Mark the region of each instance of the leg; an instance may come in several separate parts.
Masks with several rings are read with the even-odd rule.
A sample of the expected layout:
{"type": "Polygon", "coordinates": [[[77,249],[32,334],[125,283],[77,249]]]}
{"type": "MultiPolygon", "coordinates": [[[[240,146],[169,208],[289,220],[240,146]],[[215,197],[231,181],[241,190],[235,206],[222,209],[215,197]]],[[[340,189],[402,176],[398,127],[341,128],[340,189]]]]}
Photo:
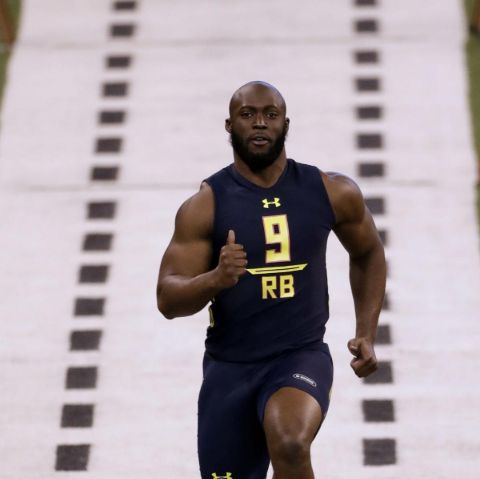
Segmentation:
{"type": "Polygon", "coordinates": [[[299,389],[291,387],[282,387],[271,396],[266,404],[264,418],[264,427],[268,448],[274,471],[274,479],[314,479],[310,456],[310,446],[322,422],[322,413],[319,403],[309,394],[299,389]]]}
{"type": "Polygon", "coordinates": [[[216,361],[206,358],[204,362],[204,380],[200,391],[198,405],[198,455],[202,479],[265,479],[269,463],[268,452],[262,427],[256,413],[256,406],[251,388],[250,380],[255,376],[255,367],[251,365],[238,365],[216,361]]]}

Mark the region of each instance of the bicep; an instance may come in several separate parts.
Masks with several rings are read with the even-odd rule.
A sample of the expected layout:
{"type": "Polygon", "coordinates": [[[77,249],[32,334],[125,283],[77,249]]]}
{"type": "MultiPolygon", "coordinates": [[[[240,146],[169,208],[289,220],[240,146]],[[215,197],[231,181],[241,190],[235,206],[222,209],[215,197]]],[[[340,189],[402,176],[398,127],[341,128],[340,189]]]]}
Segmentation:
{"type": "Polygon", "coordinates": [[[185,202],[178,211],[175,220],[175,228],[173,236],[162,258],[159,274],[159,281],[169,275],[177,275],[187,277],[194,277],[205,272],[209,269],[212,254],[211,231],[213,220],[213,197],[210,191],[201,190],[199,193],[185,202]]]}
{"type": "Polygon", "coordinates": [[[334,232],[351,257],[356,257],[364,255],[378,246],[381,242],[371,214],[365,205],[360,216],[338,224],[334,228],[334,232]]]}
{"type": "Polygon", "coordinates": [[[337,222],[333,229],[342,244],[349,253],[351,257],[358,257],[363,255],[382,245],[371,214],[366,205],[362,194],[355,182],[349,178],[342,175],[337,175],[334,180],[336,184],[333,193],[337,222]]]}
{"type": "Polygon", "coordinates": [[[203,239],[177,240],[175,234],[165,252],[160,265],[159,280],[169,275],[177,275],[187,277],[194,277],[205,272],[209,269],[212,251],[210,242],[203,239]]]}

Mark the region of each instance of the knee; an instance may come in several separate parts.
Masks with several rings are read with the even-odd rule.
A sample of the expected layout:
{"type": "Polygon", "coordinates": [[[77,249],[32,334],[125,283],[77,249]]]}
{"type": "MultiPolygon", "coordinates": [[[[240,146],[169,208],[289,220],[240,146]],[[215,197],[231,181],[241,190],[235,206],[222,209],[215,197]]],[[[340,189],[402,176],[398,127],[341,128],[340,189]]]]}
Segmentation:
{"type": "Polygon", "coordinates": [[[293,466],[299,466],[309,462],[310,460],[310,442],[304,438],[287,435],[283,435],[277,439],[270,449],[270,454],[274,460],[293,466]]]}

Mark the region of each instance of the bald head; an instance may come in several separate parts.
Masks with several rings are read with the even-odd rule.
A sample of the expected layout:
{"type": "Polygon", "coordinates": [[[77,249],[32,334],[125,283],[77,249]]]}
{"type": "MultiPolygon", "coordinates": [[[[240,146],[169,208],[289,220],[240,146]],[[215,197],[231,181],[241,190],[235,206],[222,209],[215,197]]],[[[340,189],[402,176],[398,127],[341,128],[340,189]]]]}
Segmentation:
{"type": "Polygon", "coordinates": [[[246,103],[248,103],[249,98],[254,97],[263,91],[269,91],[274,99],[277,107],[282,110],[283,114],[286,114],[286,103],[282,95],[277,88],[267,82],[259,81],[251,81],[238,88],[234,93],[231,98],[229,106],[230,117],[234,111],[246,103]]]}

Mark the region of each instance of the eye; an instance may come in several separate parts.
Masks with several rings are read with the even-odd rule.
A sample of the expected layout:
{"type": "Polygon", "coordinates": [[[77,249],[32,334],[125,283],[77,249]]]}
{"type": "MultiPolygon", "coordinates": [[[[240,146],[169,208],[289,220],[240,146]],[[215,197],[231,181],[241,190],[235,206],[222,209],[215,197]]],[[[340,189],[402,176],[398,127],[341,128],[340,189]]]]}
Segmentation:
{"type": "Polygon", "coordinates": [[[267,113],[267,117],[270,119],[274,119],[278,117],[278,113],[273,111],[267,113]]]}
{"type": "Polygon", "coordinates": [[[244,118],[252,118],[250,117],[254,114],[252,112],[248,111],[242,111],[240,114],[241,117],[244,118]]]}

